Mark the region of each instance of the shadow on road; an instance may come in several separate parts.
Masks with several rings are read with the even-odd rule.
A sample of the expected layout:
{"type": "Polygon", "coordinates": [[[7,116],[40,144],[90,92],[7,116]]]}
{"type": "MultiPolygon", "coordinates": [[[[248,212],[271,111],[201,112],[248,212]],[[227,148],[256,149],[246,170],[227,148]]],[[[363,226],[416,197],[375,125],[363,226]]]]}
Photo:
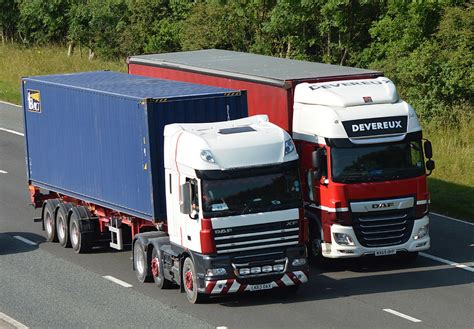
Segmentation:
{"type": "Polygon", "coordinates": [[[211,299],[209,303],[216,303],[229,307],[248,307],[260,305],[281,304],[304,302],[373,294],[454,286],[474,283],[474,277],[472,273],[430,261],[421,257],[413,264],[406,264],[395,258],[389,257],[385,259],[366,258],[362,259],[339,260],[328,265],[323,269],[312,266],[310,270],[310,278],[309,282],[301,286],[296,293],[289,293],[278,289],[244,294],[239,296],[235,295],[211,299]]]}
{"type": "Polygon", "coordinates": [[[0,256],[4,255],[28,252],[38,249],[41,243],[45,242],[45,238],[43,236],[28,232],[8,232],[6,233],[0,233],[0,256]],[[32,242],[36,243],[36,245],[32,245],[20,240],[14,237],[20,237],[28,240],[32,242]]]}

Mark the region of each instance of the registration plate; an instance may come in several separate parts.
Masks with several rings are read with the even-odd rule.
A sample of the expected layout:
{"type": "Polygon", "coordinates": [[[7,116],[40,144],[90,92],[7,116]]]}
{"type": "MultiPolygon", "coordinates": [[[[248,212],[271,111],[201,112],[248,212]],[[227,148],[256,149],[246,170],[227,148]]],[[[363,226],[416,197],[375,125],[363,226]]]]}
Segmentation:
{"type": "Polygon", "coordinates": [[[260,284],[250,285],[250,291],[254,291],[263,290],[271,289],[272,288],[272,284],[270,283],[263,283],[265,284],[260,284]]]}
{"type": "Polygon", "coordinates": [[[396,254],[396,250],[394,249],[386,249],[384,250],[380,250],[375,252],[375,256],[381,256],[392,255],[396,254]]]}

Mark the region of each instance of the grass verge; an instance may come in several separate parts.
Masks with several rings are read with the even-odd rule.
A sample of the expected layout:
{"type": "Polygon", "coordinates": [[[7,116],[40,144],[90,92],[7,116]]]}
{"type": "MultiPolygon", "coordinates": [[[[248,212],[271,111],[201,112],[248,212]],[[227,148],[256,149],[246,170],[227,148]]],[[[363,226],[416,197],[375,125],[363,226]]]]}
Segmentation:
{"type": "MultiPolygon", "coordinates": [[[[424,136],[432,141],[433,145],[436,168],[428,180],[431,196],[431,209],[436,212],[474,222],[474,176],[472,172],[474,168],[474,119],[470,120],[464,120],[459,128],[451,128],[441,127],[430,124],[424,124],[424,136]]],[[[82,56],[78,50],[72,57],[67,57],[65,48],[55,46],[26,48],[14,45],[0,45],[0,100],[6,101],[17,104],[21,104],[20,78],[25,76],[100,70],[108,69],[109,70],[126,72],[126,63],[118,61],[107,61],[97,60],[89,61],[85,52],[82,56]]]]}
{"type": "Polygon", "coordinates": [[[474,223],[474,177],[473,173],[474,167],[474,118],[469,120],[464,120],[459,127],[455,128],[440,127],[433,124],[424,125],[424,136],[432,141],[434,157],[436,167],[432,174],[428,179],[429,189],[431,196],[431,207],[432,211],[467,220],[474,223]]]}
{"type": "Polygon", "coordinates": [[[125,62],[96,60],[88,61],[86,50],[82,53],[78,50],[70,57],[67,56],[67,49],[56,46],[47,46],[27,48],[21,46],[8,44],[6,45],[0,45],[0,99],[9,102],[17,104],[21,104],[21,92],[20,81],[22,77],[28,76],[87,71],[104,70],[109,70],[126,72],[126,66],[125,62]]]}

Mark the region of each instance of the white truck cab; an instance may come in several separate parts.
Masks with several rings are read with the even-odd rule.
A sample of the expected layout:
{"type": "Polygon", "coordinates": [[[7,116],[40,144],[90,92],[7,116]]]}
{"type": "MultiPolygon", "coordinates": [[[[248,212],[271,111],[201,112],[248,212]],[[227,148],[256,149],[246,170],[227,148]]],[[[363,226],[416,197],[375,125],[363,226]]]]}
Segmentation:
{"type": "Polygon", "coordinates": [[[237,120],[214,123],[192,124],[170,124],[165,127],[164,160],[166,187],[167,219],[167,231],[169,239],[158,238],[158,242],[148,235],[146,243],[152,248],[162,249],[160,260],[148,259],[153,275],[180,284],[191,302],[195,302],[204,295],[215,295],[300,285],[308,280],[305,241],[307,241],[299,175],[298,157],[291,137],[284,130],[269,122],[265,114],[237,120]]]}

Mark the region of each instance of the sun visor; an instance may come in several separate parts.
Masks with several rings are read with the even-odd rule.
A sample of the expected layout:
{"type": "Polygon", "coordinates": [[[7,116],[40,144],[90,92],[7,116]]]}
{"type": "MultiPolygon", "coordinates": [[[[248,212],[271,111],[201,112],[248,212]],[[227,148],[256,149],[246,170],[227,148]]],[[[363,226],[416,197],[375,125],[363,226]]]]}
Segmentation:
{"type": "Polygon", "coordinates": [[[294,101],[298,103],[336,107],[345,107],[362,105],[395,103],[400,99],[395,86],[391,80],[385,77],[380,77],[375,79],[365,79],[338,81],[311,84],[307,83],[302,83],[296,86],[294,101]]]}

